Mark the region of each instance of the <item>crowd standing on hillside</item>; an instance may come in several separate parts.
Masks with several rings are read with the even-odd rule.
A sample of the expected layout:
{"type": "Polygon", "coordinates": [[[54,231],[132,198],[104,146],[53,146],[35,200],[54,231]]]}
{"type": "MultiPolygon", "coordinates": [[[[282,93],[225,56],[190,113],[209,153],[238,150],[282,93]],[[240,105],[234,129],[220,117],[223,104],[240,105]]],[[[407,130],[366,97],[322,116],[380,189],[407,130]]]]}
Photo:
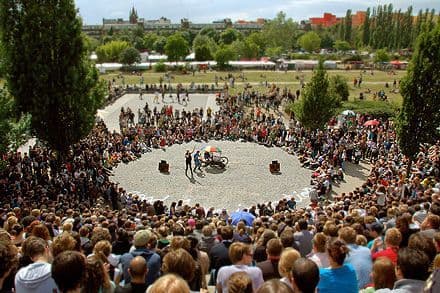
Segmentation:
{"type": "Polygon", "coordinates": [[[120,109],[120,133],[109,131],[100,120],[90,135],[72,148],[65,156],[63,165],[59,167],[56,154],[43,146],[32,146],[27,154],[9,153],[3,157],[8,162],[0,176],[0,283],[1,292],[45,292],[203,292],[209,284],[216,286],[218,292],[314,292],[315,288],[322,292],[420,292],[425,288],[434,292],[439,291],[440,239],[440,143],[422,146],[410,169],[408,160],[399,151],[392,122],[383,118],[378,126],[363,126],[370,117],[363,115],[332,119],[326,131],[307,131],[293,119],[287,122],[276,112],[285,93],[275,87],[268,93],[260,94],[247,90],[235,97],[226,91],[218,96],[219,111],[199,109],[179,112],[168,106],[158,109],[147,104],[135,114],[129,109],[120,109]],[[109,171],[121,162],[129,163],[153,148],[163,148],[178,143],[211,139],[243,140],[282,148],[298,157],[304,166],[311,169],[311,182],[315,187],[310,194],[311,204],[305,208],[297,208],[294,199],[283,199],[273,203],[260,203],[244,209],[255,217],[251,224],[243,221],[233,226],[229,211],[206,208],[199,204],[192,206],[184,205],[182,200],[169,206],[160,201],[150,203],[130,194],[109,179],[109,171]],[[332,194],[332,185],[343,183],[345,164],[362,161],[371,163],[371,172],[364,184],[345,194],[332,194]],[[427,280],[430,275],[434,282],[427,280]]]}

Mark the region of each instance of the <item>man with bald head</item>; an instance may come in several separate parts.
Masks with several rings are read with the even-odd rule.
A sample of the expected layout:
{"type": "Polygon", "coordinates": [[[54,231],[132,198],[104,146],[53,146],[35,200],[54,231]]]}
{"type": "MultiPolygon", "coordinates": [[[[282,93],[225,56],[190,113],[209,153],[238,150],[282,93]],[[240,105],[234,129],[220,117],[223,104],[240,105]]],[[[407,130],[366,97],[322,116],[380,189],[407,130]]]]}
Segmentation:
{"type": "Polygon", "coordinates": [[[131,261],[128,270],[128,272],[131,278],[131,281],[123,287],[118,286],[115,291],[115,293],[142,293],[146,292],[147,287],[148,287],[145,281],[148,269],[147,268],[147,263],[144,257],[140,256],[135,256],[131,261]]]}

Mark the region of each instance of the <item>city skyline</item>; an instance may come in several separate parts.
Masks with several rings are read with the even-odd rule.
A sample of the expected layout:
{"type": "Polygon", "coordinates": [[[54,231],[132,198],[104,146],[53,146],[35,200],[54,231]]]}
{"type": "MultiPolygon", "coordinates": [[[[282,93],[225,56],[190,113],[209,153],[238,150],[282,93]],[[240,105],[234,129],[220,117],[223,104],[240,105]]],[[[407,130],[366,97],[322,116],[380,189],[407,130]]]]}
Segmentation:
{"type": "Polygon", "coordinates": [[[128,19],[129,12],[132,7],[136,9],[140,18],[151,19],[157,19],[164,16],[177,24],[182,18],[186,18],[195,23],[209,23],[220,19],[229,18],[233,21],[240,20],[254,20],[258,18],[273,19],[280,10],[284,12],[295,21],[307,20],[311,17],[319,17],[325,12],[330,12],[340,17],[345,15],[347,9],[352,9],[353,12],[365,10],[369,7],[392,3],[395,9],[400,9],[404,11],[412,4],[414,15],[421,9],[435,9],[437,14],[440,10],[440,1],[430,0],[420,0],[416,2],[407,0],[367,0],[363,1],[355,0],[348,1],[344,0],[274,0],[270,1],[254,0],[243,0],[239,2],[228,0],[207,0],[203,1],[191,0],[168,0],[160,2],[149,0],[96,0],[92,1],[80,0],[74,0],[84,24],[90,25],[95,24],[101,24],[103,18],[119,18],[128,19]]]}

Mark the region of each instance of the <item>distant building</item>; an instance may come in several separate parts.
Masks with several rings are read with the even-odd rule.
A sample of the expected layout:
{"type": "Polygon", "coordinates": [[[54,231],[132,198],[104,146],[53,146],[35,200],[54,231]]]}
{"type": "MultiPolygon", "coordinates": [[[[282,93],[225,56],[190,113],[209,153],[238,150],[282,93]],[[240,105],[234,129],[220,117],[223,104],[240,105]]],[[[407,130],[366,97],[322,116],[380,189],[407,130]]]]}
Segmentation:
{"type": "Polygon", "coordinates": [[[323,17],[315,17],[309,18],[310,23],[312,26],[313,27],[320,26],[324,27],[328,27],[332,26],[336,24],[340,21],[340,18],[336,17],[337,16],[331,13],[325,13],[324,12],[323,17]]]}
{"type": "MultiPolygon", "coordinates": [[[[340,22],[343,18],[342,16],[341,18],[331,13],[325,13],[324,12],[323,17],[315,17],[309,18],[309,21],[312,27],[322,26],[323,27],[329,27],[334,25],[340,22]]],[[[352,25],[353,27],[357,27],[361,25],[365,22],[366,16],[366,12],[364,11],[357,11],[356,13],[352,15],[352,25]]]]}
{"type": "Polygon", "coordinates": [[[228,28],[233,28],[245,32],[260,31],[266,21],[264,18],[259,18],[255,21],[239,20],[233,23],[231,19],[229,18],[214,21],[211,23],[193,23],[184,17],[180,23],[171,23],[171,20],[164,17],[152,20],[147,20],[138,17],[138,14],[134,7],[129,11],[129,19],[125,20],[121,18],[113,19],[109,19],[103,18],[102,25],[84,25],[82,29],[85,34],[92,36],[97,37],[109,31],[133,30],[140,27],[141,27],[147,32],[154,32],[159,30],[176,31],[184,29],[192,31],[195,33],[206,27],[221,31],[225,30],[228,28]]]}
{"type": "Polygon", "coordinates": [[[357,27],[361,25],[365,22],[366,16],[366,12],[364,11],[357,11],[356,14],[352,15],[352,25],[353,27],[357,27]]]}
{"type": "Polygon", "coordinates": [[[130,10],[129,21],[130,23],[135,24],[138,22],[138,16],[137,12],[134,7],[133,7],[131,11],[130,10]]]}

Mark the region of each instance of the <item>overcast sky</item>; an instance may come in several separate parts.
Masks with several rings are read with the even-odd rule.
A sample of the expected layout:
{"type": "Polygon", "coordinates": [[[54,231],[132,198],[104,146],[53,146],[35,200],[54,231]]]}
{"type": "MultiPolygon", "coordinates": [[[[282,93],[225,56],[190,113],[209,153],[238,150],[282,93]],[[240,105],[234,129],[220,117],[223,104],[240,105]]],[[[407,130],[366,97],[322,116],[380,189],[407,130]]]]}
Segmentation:
{"type": "Polygon", "coordinates": [[[440,12],[440,0],[345,0],[75,0],[84,24],[102,24],[102,18],[121,18],[128,19],[129,11],[134,5],[140,17],[147,19],[157,19],[162,16],[171,19],[173,23],[180,22],[180,18],[186,18],[195,23],[205,23],[224,18],[230,18],[234,21],[238,19],[253,20],[260,17],[273,19],[279,11],[283,11],[296,21],[307,19],[313,16],[320,16],[324,12],[330,12],[340,16],[344,16],[347,9],[352,9],[353,12],[382,4],[392,3],[394,7],[406,10],[409,5],[413,5],[413,10],[417,13],[419,9],[433,8],[440,12]]]}

